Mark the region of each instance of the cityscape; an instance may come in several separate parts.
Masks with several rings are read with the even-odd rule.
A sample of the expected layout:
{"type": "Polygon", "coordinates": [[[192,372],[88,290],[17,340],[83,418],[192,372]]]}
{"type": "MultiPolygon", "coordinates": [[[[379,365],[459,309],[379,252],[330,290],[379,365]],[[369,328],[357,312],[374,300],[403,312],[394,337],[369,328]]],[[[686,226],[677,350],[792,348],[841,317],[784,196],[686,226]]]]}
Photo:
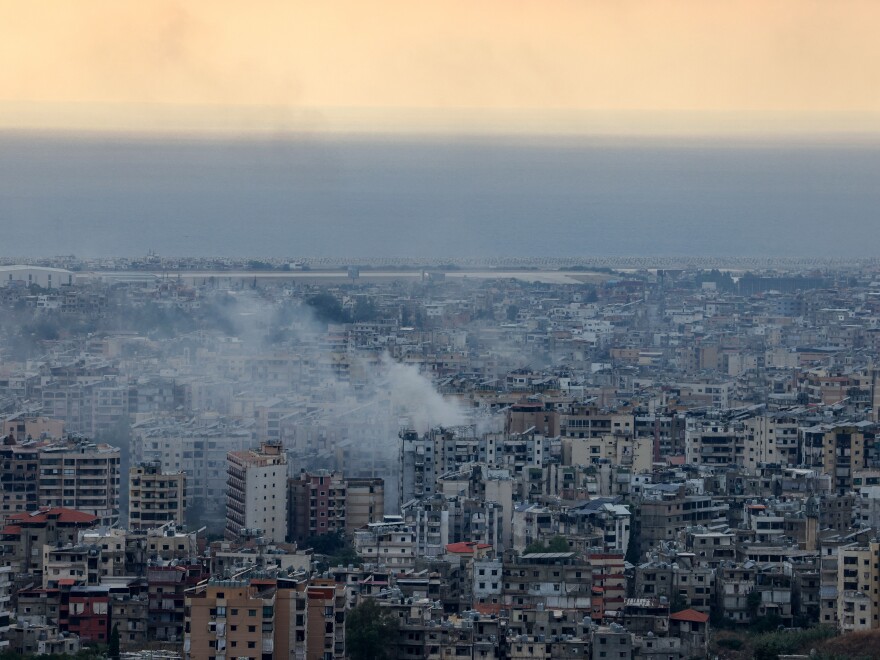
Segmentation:
{"type": "Polygon", "coordinates": [[[246,3],[217,0],[0,0],[0,660],[880,660],[880,3],[876,0],[260,0],[246,3]]]}
{"type": "Polygon", "coordinates": [[[417,658],[697,658],[749,648],[749,635],[812,634],[807,643],[880,628],[876,557],[880,551],[880,367],[880,264],[813,264],[771,269],[629,268],[503,263],[488,266],[336,265],[295,261],[274,264],[248,261],[192,266],[151,254],[142,260],[98,264],[70,257],[0,267],[2,318],[0,513],[3,644],[19,654],[76,654],[113,644],[124,657],[201,658],[236,657],[346,658],[372,657],[417,658]]]}

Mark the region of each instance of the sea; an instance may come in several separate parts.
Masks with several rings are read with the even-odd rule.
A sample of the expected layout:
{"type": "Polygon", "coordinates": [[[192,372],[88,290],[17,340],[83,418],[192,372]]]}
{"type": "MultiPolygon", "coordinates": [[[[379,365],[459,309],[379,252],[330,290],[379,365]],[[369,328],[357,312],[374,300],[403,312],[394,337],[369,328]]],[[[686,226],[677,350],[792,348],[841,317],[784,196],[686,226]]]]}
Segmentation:
{"type": "Polygon", "coordinates": [[[415,258],[648,256],[875,257],[880,237],[880,141],[870,138],[636,138],[457,136],[274,135],[222,137],[0,132],[0,256],[138,257],[151,251],[164,256],[415,258]]]}

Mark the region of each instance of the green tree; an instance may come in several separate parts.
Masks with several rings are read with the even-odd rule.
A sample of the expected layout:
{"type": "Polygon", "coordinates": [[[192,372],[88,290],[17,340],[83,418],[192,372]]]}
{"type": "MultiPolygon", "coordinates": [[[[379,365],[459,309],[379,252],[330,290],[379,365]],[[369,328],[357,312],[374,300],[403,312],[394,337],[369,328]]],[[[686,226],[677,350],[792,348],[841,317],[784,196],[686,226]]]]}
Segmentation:
{"type": "Polygon", "coordinates": [[[325,323],[347,323],[351,321],[349,314],[344,310],[340,301],[334,295],[327,293],[319,293],[307,299],[306,304],[312,308],[318,320],[325,323]]]}
{"type": "Polygon", "coordinates": [[[109,640],[108,649],[108,657],[114,660],[118,660],[120,657],[120,635],[117,622],[113,626],[109,640]]]}
{"type": "Polygon", "coordinates": [[[540,541],[534,542],[525,548],[523,555],[549,552],[554,553],[571,552],[567,539],[561,535],[557,535],[550,539],[546,545],[540,541]]]}
{"type": "Polygon", "coordinates": [[[349,657],[353,660],[390,660],[396,656],[396,641],[398,630],[398,620],[392,613],[385,611],[372,599],[367,599],[351,610],[346,619],[346,645],[349,657]]]}
{"type": "Polygon", "coordinates": [[[747,596],[746,602],[749,615],[751,620],[754,622],[757,617],[762,600],[761,594],[757,589],[753,589],[747,596]]]}
{"type": "Polygon", "coordinates": [[[671,613],[679,612],[688,608],[689,606],[689,601],[684,595],[680,593],[676,593],[671,599],[670,608],[671,613]]]}
{"type": "Polygon", "coordinates": [[[345,548],[347,542],[343,532],[341,530],[308,537],[299,546],[306,548],[311,548],[316,554],[332,555],[345,548]]]}
{"type": "Polygon", "coordinates": [[[546,551],[556,553],[569,552],[571,549],[566,538],[562,536],[558,535],[550,539],[546,551]]]}

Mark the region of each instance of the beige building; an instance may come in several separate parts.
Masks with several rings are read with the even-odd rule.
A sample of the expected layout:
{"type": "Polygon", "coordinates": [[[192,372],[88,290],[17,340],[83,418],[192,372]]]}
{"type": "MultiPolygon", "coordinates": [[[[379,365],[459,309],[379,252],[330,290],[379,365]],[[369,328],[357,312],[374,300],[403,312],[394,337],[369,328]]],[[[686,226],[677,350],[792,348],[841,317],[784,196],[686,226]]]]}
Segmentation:
{"type": "Polygon", "coordinates": [[[852,486],[852,476],[854,471],[866,466],[864,443],[864,435],[860,427],[844,426],[830,428],[825,432],[823,440],[823,466],[824,472],[832,476],[832,490],[841,494],[849,491],[852,486]]]}
{"type": "Polygon", "coordinates": [[[605,434],[600,436],[579,438],[562,438],[563,463],[567,465],[578,465],[587,466],[599,463],[609,462],[614,465],[630,467],[633,473],[649,472],[652,468],[654,447],[652,438],[645,437],[637,438],[624,434],[605,434]]]}
{"type": "Polygon", "coordinates": [[[329,580],[298,581],[289,579],[213,580],[189,593],[186,600],[187,612],[184,652],[186,660],[207,660],[221,657],[260,660],[264,658],[296,658],[304,660],[342,660],[345,656],[345,613],[349,588],[329,580]]]}
{"type": "Polygon", "coordinates": [[[260,530],[261,535],[269,541],[282,542],[286,541],[288,517],[287,512],[288,492],[287,457],[280,442],[263,442],[259,449],[229,452],[227,456],[227,501],[225,537],[230,540],[238,540],[254,534],[254,530],[260,530]]]}
{"type": "Polygon", "coordinates": [[[46,438],[51,439],[59,439],[63,437],[64,431],[64,421],[57,419],[22,414],[3,420],[2,435],[14,437],[17,441],[22,442],[29,438],[34,439],[46,438]]]}
{"type": "Polygon", "coordinates": [[[367,562],[394,569],[414,568],[417,557],[417,546],[416,535],[411,526],[398,522],[380,522],[369,524],[366,529],[360,530],[354,533],[354,548],[358,555],[367,562]]]}
{"type": "Polygon", "coordinates": [[[150,462],[129,468],[129,529],[136,530],[154,528],[170,522],[180,525],[184,525],[187,502],[186,477],[184,472],[170,473],[163,472],[159,462],[150,462]]]}
{"type": "Polygon", "coordinates": [[[865,546],[842,547],[838,549],[837,618],[840,629],[843,633],[880,628],[880,598],[875,589],[880,573],[876,560],[880,552],[880,542],[872,541],[865,546]]]}
{"type": "Polygon", "coordinates": [[[384,514],[384,481],[380,478],[366,478],[362,479],[348,478],[347,483],[347,496],[345,529],[350,533],[365,526],[370,523],[383,520],[384,514]]]}
{"type": "Polygon", "coordinates": [[[250,658],[257,660],[268,657],[292,657],[275,646],[275,637],[287,629],[287,622],[275,621],[276,589],[274,580],[258,581],[211,580],[209,584],[186,598],[187,616],[184,646],[185,657],[189,660],[207,660],[219,657],[250,658]]]}
{"type": "Polygon", "coordinates": [[[718,419],[695,419],[688,421],[685,437],[685,443],[686,463],[693,465],[728,466],[744,465],[745,459],[745,435],[742,429],[718,419]]]}
{"type": "Polygon", "coordinates": [[[796,419],[777,415],[767,414],[745,419],[745,448],[744,465],[751,474],[756,474],[760,464],[779,464],[783,466],[793,466],[798,464],[798,424],[796,419]]]}

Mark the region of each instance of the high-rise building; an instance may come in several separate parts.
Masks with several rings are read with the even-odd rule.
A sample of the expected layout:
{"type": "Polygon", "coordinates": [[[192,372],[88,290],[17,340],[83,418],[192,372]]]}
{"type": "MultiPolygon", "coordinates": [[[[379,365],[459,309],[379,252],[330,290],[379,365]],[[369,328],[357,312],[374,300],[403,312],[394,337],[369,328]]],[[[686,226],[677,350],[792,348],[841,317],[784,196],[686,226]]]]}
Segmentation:
{"type": "Polygon", "coordinates": [[[187,501],[186,476],[184,472],[170,473],[163,472],[159,462],[151,462],[132,467],[129,471],[129,529],[136,530],[154,528],[171,521],[179,525],[184,525],[187,501]]]}
{"type": "Polygon", "coordinates": [[[39,454],[39,505],[45,507],[64,507],[95,515],[103,526],[116,526],[119,521],[120,448],[79,439],[70,439],[41,447],[39,454]]]}
{"type": "Polygon", "coordinates": [[[2,477],[0,481],[0,516],[4,521],[10,514],[32,511],[38,508],[39,451],[40,443],[17,444],[11,437],[7,436],[0,448],[0,473],[2,477]]]}
{"type": "Polygon", "coordinates": [[[339,473],[334,473],[324,470],[312,472],[303,472],[289,480],[288,488],[289,496],[289,516],[288,533],[291,540],[302,541],[309,537],[345,530],[347,502],[346,482],[339,473]]]}
{"type": "Polygon", "coordinates": [[[165,419],[137,424],[133,429],[132,452],[132,465],[147,462],[161,461],[161,470],[166,473],[185,472],[187,476],[187,504],[198,511],[202,524],[221,527],[225,520],[227,475],[226,468],[226,457],[229,451],[243,451],[254,445],[253,433],[244,425],[228,422],[222,418],[205,420],[196,418],[185,424],[165,419]]]}
{"type": "Polygon", "coordinates": [[[288,507],[289,515],[288,534],[291,541],[301,541],[311,536],[342,531],[352,532],[370,523],[382,520],[384,513],[384,481],[380,478],[344,478],[339,474],[322,470],[313,472],[303,472],[288,481],[289,499],[288,507]]]}
{"type": "Polygon", "coordinates": [[[287,535],[287,499],[287,457],[280,442],[263,442],[258,449],[228,452],[227,457],[227,502],[225,535],[227,539],[236,540],[253,535],[255,530],[261,530],[260,535],[270,541],[283,542],[287,535]]]}

